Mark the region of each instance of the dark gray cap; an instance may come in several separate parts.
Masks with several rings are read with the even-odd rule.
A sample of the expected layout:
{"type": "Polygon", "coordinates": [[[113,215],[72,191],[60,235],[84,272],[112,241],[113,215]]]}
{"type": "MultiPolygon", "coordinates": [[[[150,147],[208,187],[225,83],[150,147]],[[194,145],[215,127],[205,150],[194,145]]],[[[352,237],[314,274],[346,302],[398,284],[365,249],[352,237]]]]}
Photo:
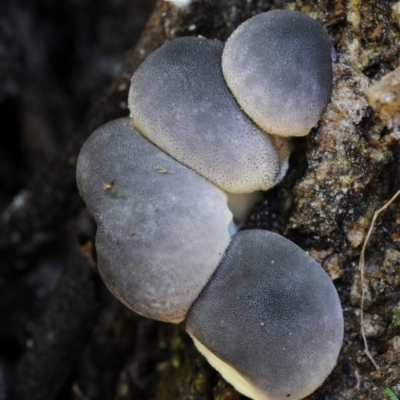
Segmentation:
{"type": "Polygon", "coordinates": [[[232,216],[227,207],[225,194],[205,179],[173,159],[142,137],[130,126],[129,118],[113,121],[97,129],[85,143],[78,158],[77,177],[79,191],[97,224],[96,247],[100,274],[111,292],[126,305],[138,313],[150,318],[171,322],[178,322],[184,319],[189,308],[213,273],[224,253],[230,239],[228,231],[232,216]]]}
{"type": "Polygon", "coordinates": [[[178,161],[191,168],[227,192],[244,193],[268,189],[275,185],[280,171],[280,162],[278,153],[268,135],[263,134],[241,110],[226,85],[221,68],[221,59],[223,46],[220,42],[192,37],[185,37],[170,42],[164,45],[148,57],[133,75],[129,96],[129,106],[134,127],[143,135],[178,161]]]}
{"type": "Polygon", "coordinates": [[[219,267],[189,312],[187,320],[187,329],[200,350],[231,384],[248,397],[258,400],[302,399],[320,386],[334,367],[341,347],[343,336],[343,319],[341,306],[337,292],[330,278],[317,263],[295,244],[281,236],[267,231],[251,230],[239,232],[233,239],[219,267]]]}
{"type": "Polygon", "coordinates": [[[304,14],[291,11],[270,11],[251,18],[238,27],[227,41],[222,58],[222,68],[227,84],[242,108],[258,126],[269,133],[284,136],[302,136],[307,134],[317,123],[330,98],[332,83],[332,44],[328,35],[321,24],[304,14]]]}

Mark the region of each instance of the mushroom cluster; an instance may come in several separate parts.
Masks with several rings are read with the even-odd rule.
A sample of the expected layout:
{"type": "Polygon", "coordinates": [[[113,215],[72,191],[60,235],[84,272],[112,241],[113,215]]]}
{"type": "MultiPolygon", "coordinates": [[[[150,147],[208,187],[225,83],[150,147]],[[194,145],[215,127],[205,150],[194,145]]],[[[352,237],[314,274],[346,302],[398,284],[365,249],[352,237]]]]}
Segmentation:
{"type": "Polygon", "coordinates": [[[130,117],[113,121],[97,129],[85,143],[78,158],[77,181],[80,193],[97,224],[96,246],[99,272],[110,291],[133,311],[150,318],[176,323],[186,320],[187,329],[197,347],[215,368],[240,392],[255,400],[302,399],[319,387],[335,365],[343,338],[343,319],[339,298],[330,278],[318,264],[293,243],[278,234],[260,230],[237,231],[260,193],[277,184],[286,173],[290,151],[290,136],[306,135],[317,122],[329,99],[332,83],[332,63],[333,47],[327,34],[319,23],[302,13],[286,11],[270,11],[248,20],[235,31],[225,44],[204,38],[184,37],[165,44],[146,59],[133,76],[129,96],[130,117]]]}

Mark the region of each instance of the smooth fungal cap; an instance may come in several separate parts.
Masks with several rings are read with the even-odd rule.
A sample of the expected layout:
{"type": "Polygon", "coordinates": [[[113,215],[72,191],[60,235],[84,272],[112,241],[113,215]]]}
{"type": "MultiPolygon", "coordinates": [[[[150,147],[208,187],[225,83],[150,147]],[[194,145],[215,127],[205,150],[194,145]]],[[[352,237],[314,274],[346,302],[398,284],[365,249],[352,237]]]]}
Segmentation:
{"type": "Polygon", "coordinates": [[[79,191],[97,224],[96,246],[99,272],[110,291],[127,306],[138,313],[147,317],[168,322],[180,322],[215,270],[230,240],[229,231],[232,215],[228,208],[226,195],[208,181],[162,152],[132,129],[128,117],[110,122],[96,130],[85,143],[78,158],[77,177],[79,191]]]}
{"type": "Polygon", "coordinates": [[[270,11],[256,16],[245,22],[236,29],[228,40],[223,53],[222,62],[223,73],[227,83],[239,104],[255,123],[268,133],[283,136],[304,136],[316,125],[329,100],[332,86],[332,44],[328,35],[322,26],[310,17],[302,13],[290,11],[270,11]]]}
{"type": "Polygon", "coordinates": [[[279,155],[269,136],[263,134],[242,111],[227,87],[221,70],[222,43],[216,41],[191,37],[186,37],[174,40],[162,46],[145,60],[132,77],[128,103],[134,127],[145,137],[174,158],[206,178],[225,191],[233,193],[247,193],[259,190],[267,190],[275,185],[280,170],[279,155]]]}
{"type": "Polygon", "coordinates": [[[194,339],[196,345],[209,361],[238,391],[255,400],[296,400],[304,398],[319,387],[334,367],[341,347],[343,336],[343,319],[341,306],[336,290],[329,277],[317,263],[293,243],[281,236],[271,232],[256,230],[239,232],[234,238],[214,275],[192,307],[187,317],[187,330],[194,339]]]}

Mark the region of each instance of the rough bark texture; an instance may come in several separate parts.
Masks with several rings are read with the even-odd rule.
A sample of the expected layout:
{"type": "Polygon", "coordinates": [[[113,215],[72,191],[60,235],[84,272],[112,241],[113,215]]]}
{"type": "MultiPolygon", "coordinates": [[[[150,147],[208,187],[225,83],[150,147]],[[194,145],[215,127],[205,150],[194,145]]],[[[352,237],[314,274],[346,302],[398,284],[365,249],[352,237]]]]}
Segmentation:
{"type": "MultiPolygon", "coordinates": [[[[400,38],[400,3],[392,3],[385,0],[360,0],[273,2],[251,0],[195,1],[187,10],[178,10],[168,3],[159,0],[138,44],[102,102],[90,112],[85,123],[63,152],[51,163],[44,174],[26,188],[22,197],[17,197],[2,215],[0,228],[1,270],[9,273],[25,267],[26,255],[39,246],[49,230],[65,219],[65,207],[70,204],[68,216],[76,216],[83,208],[74,185],[74,169],[76,157],[83,141],[94,128],[109,120],[126,114],[126,99],[130,76],[143,59],[166,40],[185,35],[197,35],[224,40],[243,21],[260,12],[282,7],[302,11],[323,22],[337,50],[332,99],[316,128],[305,138],[297,139],[288,174],[280,185],[267,193],[250,218],[245,228],[269,229],[284,234],[313,256],[333,278],[343,305],[345,321],[345,339],[337,366],[324,384],[310,399],[384,399],[384,388],[389,387],[400,396],[400,200],[396,202],[378,219],[366,253],[365,306],[365,329],[371,352],[380,369],[376,370],[365,354],[360,331],[361,286],[358,265],[361,248],[375,210],[382,206],[400,188],[398,114],[399,97],[396,76],[385,85],[372,88],[369,95],[371,107],[365,95],[368,87],[399,66],[400,38]],[[382,93],[390,93],[394,98],[392,107],[383,107],[377,99],[382,93]]],[[[88,399],[233,400],[243,398],[212,369],[195,349],[182,326],[172,326],[147,320],[133,314],[104,292],[105,299],[92,334],[74,367],[58,386],[58,398],[88,399]]],[[[18,372],[22,368],[32,354],[28,352],[19,362],[18,372]]],[[[46,329],[52,319],[44,316],[45,321],[38,329],[46,329]]],[[[87,310],[93,316],[94,305],[87,310]]],[[[0,400],[2,378],[0,373],[0,400]]]]}

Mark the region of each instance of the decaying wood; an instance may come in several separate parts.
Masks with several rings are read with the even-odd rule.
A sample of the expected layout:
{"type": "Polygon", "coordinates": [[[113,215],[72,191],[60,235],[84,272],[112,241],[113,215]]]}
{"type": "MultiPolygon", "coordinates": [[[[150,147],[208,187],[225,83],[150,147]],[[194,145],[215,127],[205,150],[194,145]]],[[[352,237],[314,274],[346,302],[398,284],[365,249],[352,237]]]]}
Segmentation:
{"type": "Polygon", "coordinates": [[[75,180],[75,168],[77,156],[83,143],[93,130],[110,120],[127,115],[127,96],[132,74],[145,57],[161,45],[165,39],[163,18],[162,14],[167,7],[163,2],[159,2],[142,35],[119,75],[113,83],[108,92],[90,112],[82,126],[73,136],[64,150],[55,157],[46,170],[31,183],[27,188],[20,192],[0,217],[0,251],[2,255],[0,262],[0,272],[12,272],[25,267],[24,258],[37,248],[46,238],[46,231],[70,215],[74,215],[82,204],[77,191],[75,180]]]}
{"type": "Polygon", "coordinates": [[[31,400],[54,399],[67,380],[75,363],[84,347],[96,320],[101,304],[100,292],[98,288],[99,278],[91,266],[90,253],[87,257],[75,242],[76,238],[72,236],[66,268],[53,294],[49,300],[48,306],[36,327],[34,336],[28,342],[28,348],[18,365],[15,380],[10,398],[17,400],[31,400]]]}
{"type": "MultiPolygon", "coordinates": [[[[185,35],[198,35],[225,40],[236,26],[253,15],[277,6],[305,12],[323,23],[330,35],[337,51],[332,98],[319,124],[307,138],[296,139],[288,175],[278,187],[268,192],[247,223],[247,228],[257,227],[282,233],[299,245],[318,261],[334,280],[343,305],[345,321],[345,338],[338,364],[325,383],[310,399],[383,399],[387,386],[400,395],[400,329],[392,321],[396,313],[400,312],[400,215],[398,204],[393,202],[376,224],[365,253],[364,287],[357,267],[366,235],[375,211],[400,189],[400,149],[396,123],[395,107],[385,107],[385,116],[371,108],[365,95],[368,88],[399,66],[400,20],[400,5],[382,0],[300,0],[293,2],[244,1],[240,0],[195,0],[188,9],[179,11],[170,4],[159,0],[140,41],[107,95],[95,109],[90,112],[86,122],[62,154],[49,166],[48,171],[18,196],[0,220],[0,250],[5,254],[0,263],[1,271],[11,271],[23,266],[23,256],[39,245],[47,230],[65,217],[66,204],[70,204],[67,215],[75,215],[83,206],[78,197],[74,181],[75,160],[82,142],[94,128],[111,119],[127,114],[126,99],[130,76],[143,59],[166,40],[185,35]],[[362,336],[359,330],[361,293],[365,293],[363,330],[368,341],[371,354],[380,367],[378,372],[365,354],[362,336]]],[[[195,350],[182,325],[174,327],[140,318],[108,296],[95,329],[71,377],[72,397],[76,399],[158,399],[235,400],[242,397],[216,373],[195,350]]],[[[397,94],[392,102],[399,103],[397,94]]]]}

